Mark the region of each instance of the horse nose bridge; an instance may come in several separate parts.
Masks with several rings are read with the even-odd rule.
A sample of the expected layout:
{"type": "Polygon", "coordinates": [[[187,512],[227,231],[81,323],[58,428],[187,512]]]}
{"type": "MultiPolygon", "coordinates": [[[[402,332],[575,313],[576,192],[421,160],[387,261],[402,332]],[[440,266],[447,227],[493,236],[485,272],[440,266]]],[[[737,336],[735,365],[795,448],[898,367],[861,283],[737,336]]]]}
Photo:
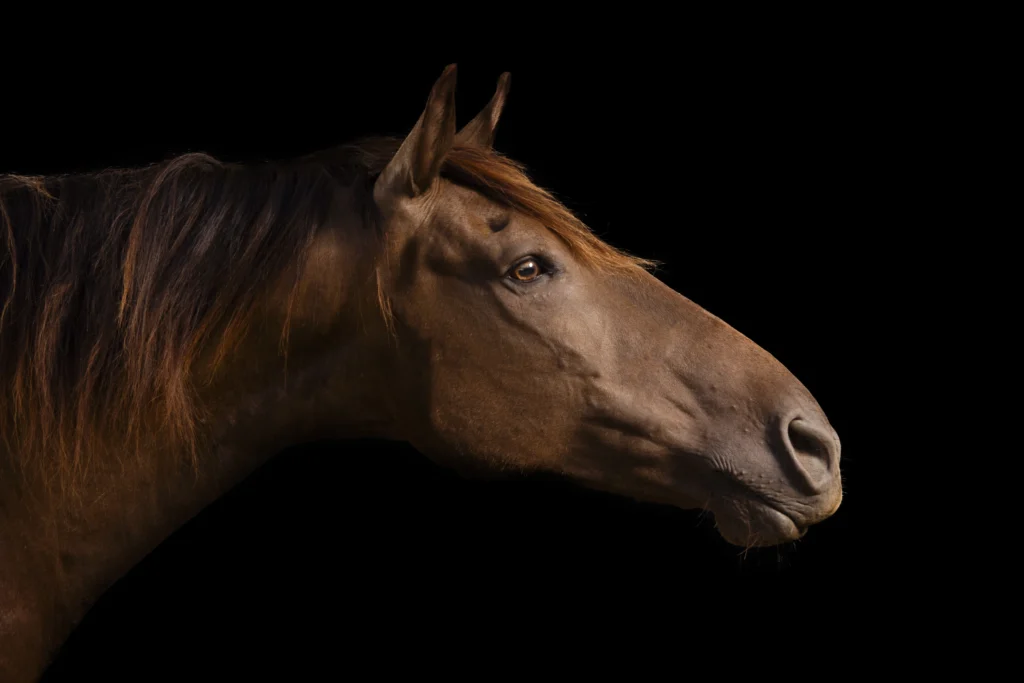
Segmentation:
{"type": "Polygon", "coordinates": [[[673,323],[664,350],[664,360],[678,380],[682,381],[712,413],[723,411],[763,414],[763,397],[770,394],[772,390],[764,391],[768,386],[775,383],[772,372],[766,372],[775,361],[749,339],[705,311],[694,306],[707,319],[689,318],[673,323]]]}

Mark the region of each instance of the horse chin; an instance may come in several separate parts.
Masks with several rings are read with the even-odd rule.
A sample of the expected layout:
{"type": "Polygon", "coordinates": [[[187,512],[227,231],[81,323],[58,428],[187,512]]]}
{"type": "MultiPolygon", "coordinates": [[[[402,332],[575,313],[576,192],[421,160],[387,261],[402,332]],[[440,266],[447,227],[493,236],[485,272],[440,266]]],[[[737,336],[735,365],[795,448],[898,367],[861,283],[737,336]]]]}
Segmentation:
{"type": "Polygon", "coordinates": [[[774,546],[799,539],[806,533],[806,529],[801,528],[787,515],[759,501],[725,499],[711,505],[719,534],[730,544],[745,548],[774,546]]]}

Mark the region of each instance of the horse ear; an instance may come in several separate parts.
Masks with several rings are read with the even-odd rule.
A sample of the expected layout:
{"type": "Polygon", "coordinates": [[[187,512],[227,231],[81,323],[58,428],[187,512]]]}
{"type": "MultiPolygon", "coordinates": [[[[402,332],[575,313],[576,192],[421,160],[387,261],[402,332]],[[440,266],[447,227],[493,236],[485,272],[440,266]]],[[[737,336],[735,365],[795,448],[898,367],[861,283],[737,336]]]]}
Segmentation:
{"type": "Polygon", "coordinates": [[[459,131],[456,137],[457,144],[490,148],[493,144],[496,127],[506,100],[510,84],[510,72],[504,72],[499,78],[496,91],[491,100],[477,116],[459,131]]]}
{"type": "Polygon", "coordinates": [[[425,109],[395,155],[387,165],[374,185],[374,197],[378,204],[383,204],[396,197],[415,197],[424,193],[438,176],[443,161],[454,141],[455,135],[455,100],[456,64],[448,65],[432,88],[425,109]]]}

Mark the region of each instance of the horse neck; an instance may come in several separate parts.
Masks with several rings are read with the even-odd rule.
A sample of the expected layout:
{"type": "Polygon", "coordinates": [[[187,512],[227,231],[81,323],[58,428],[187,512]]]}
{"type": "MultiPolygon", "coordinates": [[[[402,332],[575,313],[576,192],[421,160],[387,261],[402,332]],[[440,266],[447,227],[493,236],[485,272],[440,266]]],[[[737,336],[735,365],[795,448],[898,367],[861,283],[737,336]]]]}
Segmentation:
{"type": "Polygon", "coordinates": [[[390,346],[384,321],[372,310],[376,297],[372,280],[372,241],[351,212],[342,211],[338,224],[319,237],[306,264],[282,277],[282,283],[300,282],[298,287],[268,298],[263,311],[270,325],[257,326],[201,390],[204,439],[193,466],[188,448],[178,444],[149,443],[138,457],[130,456],[97,468],[76,496],[77,504],[58,498],[42,508],[25,493],[0,491],[0,654],[0,674],[38,667],[61,642],[102,592],[178,528],[284,447],[313,440],[364,437],[395,438],[390,400],[384,388],[393,385],[388,357],[390,346]],[[280,303],[288,298],[290,330],[287,358],[280,352],[280,303]]]}

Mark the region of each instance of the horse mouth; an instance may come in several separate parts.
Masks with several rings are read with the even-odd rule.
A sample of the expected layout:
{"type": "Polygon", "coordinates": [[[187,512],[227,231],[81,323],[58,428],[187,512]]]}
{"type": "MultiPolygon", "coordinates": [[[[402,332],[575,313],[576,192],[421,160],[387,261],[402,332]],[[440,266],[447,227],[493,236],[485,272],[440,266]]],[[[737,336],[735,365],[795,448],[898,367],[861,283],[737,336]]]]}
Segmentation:
{"type": "Polygon", "coordinates": [[[764,508],[766,517],[771,518],[776,528],[780,530],[788,537],[796,536],[790,540],[796,540],[803,537],[807,532],[808,527],[797,524],[795,520],[787,514],[773,507],[765,505],[764,508]]]}
{"type": "Polygon", "coordinates": [[[807,527],[799,525],[787,514],[760,500],[748,498],[744,499],[724,499],[710,507],[715,517],[716,526],[721,536],[730,544],[746,548],[755,547],[767,547],[797,540],[803,537],[807,531],[807,527]]]}

